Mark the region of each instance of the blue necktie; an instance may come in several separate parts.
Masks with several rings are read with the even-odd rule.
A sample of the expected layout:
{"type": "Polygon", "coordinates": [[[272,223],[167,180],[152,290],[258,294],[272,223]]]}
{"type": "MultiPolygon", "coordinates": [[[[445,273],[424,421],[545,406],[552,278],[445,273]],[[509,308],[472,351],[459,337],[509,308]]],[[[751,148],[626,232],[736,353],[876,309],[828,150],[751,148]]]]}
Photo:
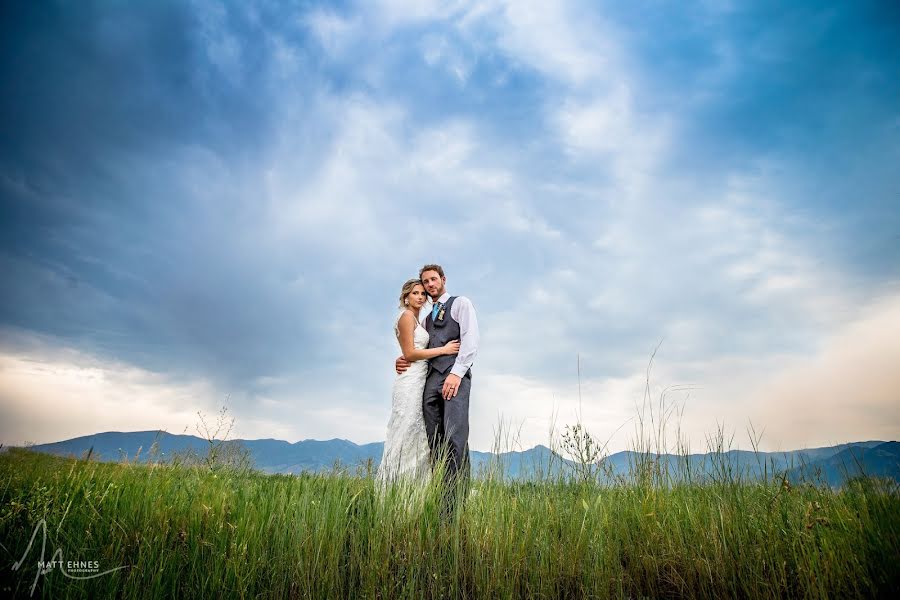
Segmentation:
{"type": "Polygon", "coordinates": [[[442,305],[442,303],[438,302],[436,302],[433,307],[432,312],[432,320],[435,321],[437,317],[437,315],[442,305]]]}

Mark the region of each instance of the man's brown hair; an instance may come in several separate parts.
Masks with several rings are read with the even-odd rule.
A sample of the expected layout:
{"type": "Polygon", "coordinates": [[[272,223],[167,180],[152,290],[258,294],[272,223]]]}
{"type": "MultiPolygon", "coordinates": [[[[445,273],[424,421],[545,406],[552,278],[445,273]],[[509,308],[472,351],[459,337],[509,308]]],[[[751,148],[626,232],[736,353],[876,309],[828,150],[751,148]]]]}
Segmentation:
{"type": "Polygon", "coordinates": [[[436,264],[427,264],[420,269],[419,274],[420,280],[423,273],[430,270],[435,271],[439,274],[440,277],[445,277],[444,272],[441,266],[436,264]]]}

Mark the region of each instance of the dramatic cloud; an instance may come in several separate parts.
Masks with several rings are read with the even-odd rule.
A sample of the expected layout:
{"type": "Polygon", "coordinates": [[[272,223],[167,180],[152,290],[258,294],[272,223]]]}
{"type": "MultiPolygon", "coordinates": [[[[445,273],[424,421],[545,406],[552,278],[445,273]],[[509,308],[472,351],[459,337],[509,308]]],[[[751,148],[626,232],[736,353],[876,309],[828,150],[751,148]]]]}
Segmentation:
{"type": "Polygon", "coordinates": [[[243,437],[384,439],[397,345],[391,331],[399,285],[428,261],[445,265],[450,291],[474,300],[482,331],[472,397],[472,444],[489,449],[498,422],[514,425],[524,446],[545,442],[554,413],[561,424],[580,418],[622,448],[644,391],[646,362],[660,341],[652,392],[685,383],[683,427],[697,442],[724,421],[741,430],[748,419],[765,428],[773,446],[899,436],[896,381],[876,377],[876,355],[837,351],[838,346],[878,348],[887,361],[899,361],[889,306],[900,282],[900,213],[897,209],[899,19],[883,2],[824,7],[816,2],[648,6],[581,2],[459,2],[356,2],[302,6],[264,3],[166,2],[130,5],[13,2],[3,10],[0,63],[0,269],[6,283],[0,296],[2,442],[49,441],[100,430],[184,428],[197,410],[210,411],[227,397],[243,437]],[[802,429],[794,425],[820,390],[830,406],[802,429]],[[845,400],[855,387],[863,412],[845,400]],[[576,365],[581,362],[581,408],[576,365]]]}

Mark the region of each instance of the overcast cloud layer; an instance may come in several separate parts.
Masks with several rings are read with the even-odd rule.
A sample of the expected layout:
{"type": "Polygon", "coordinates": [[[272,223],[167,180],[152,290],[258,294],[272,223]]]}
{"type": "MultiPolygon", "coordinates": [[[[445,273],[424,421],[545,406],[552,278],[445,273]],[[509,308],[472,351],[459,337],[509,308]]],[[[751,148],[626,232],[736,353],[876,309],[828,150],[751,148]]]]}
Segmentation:
{"type": "Polygon", "coordinates": [[[547,444],[550,428],[580,419],[615,450],[627,446],[654,347],[653,400],[668,386],[688,386],[665,397],[683,407],[681,425],[694,450],[703,450],[707,434],[724,425],[744,447],[747,423],[764,430],[763,449],[792,448],[856,440],[900,438],[900,176],[900,18],[889,2],[622,3],[618,2],[385,2],[333,3],[269,2],[6,2],[0,20],[0,274],[0,442],[51,441],[98,431],[164,428],[178,433],[227,400],[242,438],[345,438],[360,443],[384,439],[397,345],[391,330],[400,285],[428,261],[445,266],[449,291],[473,299],[483,334],[473,378],[471,445],[487,451],[501,422],[517,433],[520,445],[547,444]]]}

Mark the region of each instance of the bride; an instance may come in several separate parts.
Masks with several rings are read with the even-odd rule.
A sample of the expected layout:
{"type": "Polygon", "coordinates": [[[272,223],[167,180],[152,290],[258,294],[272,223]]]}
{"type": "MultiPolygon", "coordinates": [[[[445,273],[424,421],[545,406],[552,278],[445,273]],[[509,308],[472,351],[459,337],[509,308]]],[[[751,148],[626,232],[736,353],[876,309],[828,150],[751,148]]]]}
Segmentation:
{"type": "Polygon", "coordinates": [[[382,460],[376,474],[376,482],[383,487],[388,483],[402,478],[412,481],[428,482],[431,472],[428,441],[422,411],[423,391],[428,370],[428,359],[438,356],[458,354],[460,343],[457,339],[440,348],[428,349],[429,335],[420,322],[419,314],[428,299],[424,287],[419,279],[410,279],[403,285],[400,296],[400,313],[395,321],[394,330],[404,358],[411,363],[409,369],[397,375],[392,388],[392,407],[382,460]]]}

